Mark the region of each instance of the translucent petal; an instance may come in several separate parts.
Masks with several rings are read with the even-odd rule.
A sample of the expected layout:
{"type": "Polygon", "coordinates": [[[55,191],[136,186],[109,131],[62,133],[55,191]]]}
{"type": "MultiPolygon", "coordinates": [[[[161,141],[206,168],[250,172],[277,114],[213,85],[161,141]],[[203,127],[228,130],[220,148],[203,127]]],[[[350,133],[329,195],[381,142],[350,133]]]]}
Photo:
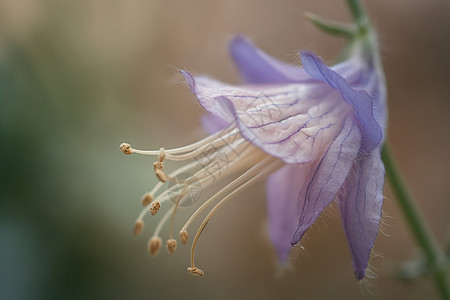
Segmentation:
{"type": "Polygon", "coordinates": [[[358,279],[363,279],[371,251],[378,233],[383,203],[383,189],[385,178],[384,166],[380,156],[380,151],[377,149],[360,160],[356,161],[346,181],[342,201],[340,201],[340,208],[342,221],[352,254],[352,258],[355,274],[358,279]]]}
{"type": "Polygon", "coordinates": [[[269,236],[276,250],[280,262],[286,262],[289,252],[292,248],[291,241],[293,235],[297,227],[300,214],[303,204],[307,184],[311,178],[311,164],[288,164],[268,178],[267,185],[267,197],[269,229],[269,236]]]}
{"type": "Polygon", "coordinates": [[[229,49],[231,56],[241,75],[246,83],[284,83],[306,81],[311,79],[301,67],[285,63],[277,60],[256,47],[253,44],[249,39],[243,36],[237,36],[230,42],[229,49]]]}
{"type": "Polygon", "coordinates": [[[240,129],[242,135],[256,146],[269,154],[282,159],[287,163],[304,163],[322,157],[331,142],[340,131],[346,115],[351,113],[351,108],[342,99],[339,92],[318,81],[305,84],[276,85],[250,86],[241,87],[226,85],[212,79],[201,77],[193,78],[189,72],[182,72],[203,108],[229,122],[235,122],[240,129]]]}
{"type": "MultiPolygon", "coordinates": [[[[302,51],[301,56],[302,62],[305,69],[311,77],[327,83],[333,88],[339,90],[343,98],[354,110],[359,122],[363,139],[362,142],[363,149],[368,152],[372,151],[382,140],[383,134],[380,125],[374,117],[374,104],[373,100],[366,91],[352,88],[346,80],[340,75],[327,66],[317,55],[309,51],[302,51]]],[[[356,64],[354,69],[364,71],[365,67],[359,67],[356,64]]],[[[368,74],[365,72],[361,72],[361,77],[368,74]]]]}
{"type": "Polygon", "coordinates": [[[360,150],[361,142],[361,136],[358,128],[351,118],[347,118],[343,127],[340,133],[332,143],[316,169],[313,177],[307,188],[305,201],[301,211],[300,218],[297,229],[291,241],[292,245],[298,243],[308,228],[312,225],[323,210],[336,196],[349,172],[360,150]]]}
{"type": "Polygon", "coordinates": [[[217,132],[223,129],[229,125],[229,122],[226,121],[221,118],[216,116],[212,114],[206,114],[201,117],[201,120],[202,126],[208,134],[212,134],[217,132]]]}

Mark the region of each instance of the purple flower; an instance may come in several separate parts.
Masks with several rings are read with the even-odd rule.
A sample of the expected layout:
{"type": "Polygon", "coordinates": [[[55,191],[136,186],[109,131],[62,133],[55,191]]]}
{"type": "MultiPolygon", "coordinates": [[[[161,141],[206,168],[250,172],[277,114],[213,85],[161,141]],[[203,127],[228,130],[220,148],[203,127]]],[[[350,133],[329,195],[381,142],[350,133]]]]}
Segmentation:
{"type": "MultiPolygon", "coordinates": [[[[160,156],[154,170],[162,181],[175,177],[162,172],[164,158],[178,160],[194,158],[198,162],[202,161],[200,169],[181,184],[182,190],[177,197],[174,208],[167,213],[174,216],[177,207],[195,182],[207,186],[230,174],[241,174],[235,180],[206,201],[192,216],[180,232],[181,242],[187,242],[187,228],[195,217],[212,202],[222,199],[210,212],[199,228],[193,242],[190,272],[195,275],[203,275],[202,271],[194,266],[194,251],[199,235],[217,209],[237,193],[256,181],[267,178],[267,200],[269,224],[269,234],[281,262],[285,262],[292,247],[299,242],[305,233],[325,208],[334,200],[338,202],[344,228],[351,250],[356,277],[360,279],[364,277],[370,253],[378,232],[383,203],[384,167],[380,157],[386,115],[384,78],[377,56],[365,50],[363,43],[355,47],[349,59],[330,68],[314,53],[305,50],[300,53],[303,68],[278,61],[258,49],[244,37],[238,36],[231,41],[230,48],[231,55],[245,81],[244,85],[237,86],[225,84],[207,77],[196,77],[182,70],[183,75],[202,106],[211,114],[203,117],[203,123],[208,132],[215,132],[205,140],[183,148],[155,151],[141,151],[133,149],[127,144],[121,146],[125,153],[137,152],[160,156]],[[217,161],[226,158],[227,162],[217,165],[217,161]]],[[[161,243],[158,233],[151,238],[155,250],[161,243]]],[[[143,228],[142,218],[148,207],[137,220],[137,227],[143,228]]],[[[146,206],[153,200],[153,192],[148,195],[146,206]]],[[[163,201],[159,200],[150,205],[153,210],[156,202],[160,208],[163,201]]]]}

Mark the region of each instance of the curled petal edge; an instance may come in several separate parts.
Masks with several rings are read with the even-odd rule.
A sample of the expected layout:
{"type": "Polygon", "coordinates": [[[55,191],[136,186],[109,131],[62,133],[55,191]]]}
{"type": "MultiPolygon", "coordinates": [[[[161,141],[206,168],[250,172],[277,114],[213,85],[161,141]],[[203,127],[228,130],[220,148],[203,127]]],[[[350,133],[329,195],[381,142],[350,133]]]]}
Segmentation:
{"type": "Polygon", "coordinates": [[[271,84],[280,83],[299,82],[310,79],[309,77],[301,67],[282,62],[272,57],[253,45],[253,44],[249,39],[242,35],[238,35],[232,39],[229,45],[229,51],[232,58],[241,75],[246,83],[273,83],[271,84]]]}
{"type": "Polygon", "coordinates": [[[375,118],[373,108],[373,100],[366,91],[352,88],[343,77],[326,65],[319,56],[312,52],[304,50],[305,51],[301,51],[301,58],[304,68],[309,75],[313,78],[329,84],[333,88],[340,91],[342,97],[354,110],[360,126],[362,135],[362,145],[364,152],[370,152],[376,148],[381,143],[383,136],[382,128],[375,118]]]}

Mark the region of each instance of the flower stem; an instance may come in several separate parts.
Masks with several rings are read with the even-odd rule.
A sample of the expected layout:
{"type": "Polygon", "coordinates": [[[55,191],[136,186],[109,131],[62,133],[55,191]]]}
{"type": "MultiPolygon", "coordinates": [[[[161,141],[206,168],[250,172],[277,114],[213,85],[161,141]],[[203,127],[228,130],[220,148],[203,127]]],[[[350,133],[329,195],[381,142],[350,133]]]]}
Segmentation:
{"type": "Polygon", "coordinates": [[[388,144],[386,143],[383,148],[382,153],[382,158],[384,162],[388,179],[391,187],[400,207],[403,212],[413,234],[417,242],[422,249],[426,259],[427,264],[430,269],[434,282],[441,295],[442,299],[450,299],[450,288],[446,278],[447,272],[447,267],[446,258],[442,250],[437,244],[427,227],[414,202],[412,197],[401,176],[397,168],[393,158],[388,144]]]}
{"type": "Polygon", "coordinates": [[[348,5],[354,18],[356,23],[360,29],[360,30],[367,26],[368,20],[368,19],[362,6],[359,0],[347,0],[348,5]]]}

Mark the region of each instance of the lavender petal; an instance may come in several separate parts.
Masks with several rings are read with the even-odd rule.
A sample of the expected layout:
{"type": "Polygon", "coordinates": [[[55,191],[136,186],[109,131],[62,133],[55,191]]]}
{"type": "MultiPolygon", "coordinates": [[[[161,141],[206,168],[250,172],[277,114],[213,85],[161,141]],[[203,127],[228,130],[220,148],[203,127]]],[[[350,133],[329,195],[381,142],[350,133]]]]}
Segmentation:
{"type": "Polygon", "coordinates": [[[280,83],[299,82],[307,80],[311,80],[303,68],[296,66],[279,61],[266,54],[266,53],[254,46],[252,42],[246,37],[239,35],[232,40],[229,45],[229,49],[231,56],[241,75],[246,83],[280,83]]]}
{"type": "Polygon", "coordinates": [[[245,87],[227,85],[209,78],[201,77],[194,78],[190,73],[182,71],[182,73],[202,106],[208,111],[230,123],[235,122],[243,137],[268,154],[280,158],[287,163],[304,163],[322,157],[329,145],[341,128],[346,115],[350,115],[351,111],[341,97],[339,92],[333,89],[326,84],[317,81],[303,85],[294,84],[279,86],[264,86],[257,89],[245,87]],[[224,106],[222,102],[230,103],[224,106]]]}
{"type": "Polygon", "coordinates": [[[230,124],[226,121],[219,117],[212,114],[206,114],[201,117],[202,128],[203,127],[208,134],[212,134],[217,132],[225,128],[230,124]]]}
{"type": "Polygon", "coordinates": [[[269,236],[276,250],[280,262],[284,264],[287,260],[289,252],[292,248],[290,241],[297,227],[301,207],[303,206],[305,186],[309,175],[309,170],[310,166],[307,164],[288,164],[269,177],[267,183],[267,197],[269,229],[269,236]]]}
{"type": "Polygon", "coordinates": [[[371,154],[355,163],[346,182],[344,189],[343,199],[340,203],[340,208],[343,225],[349,244],[351,251],[354,270],[356,277],[361,280],[364,277],[371,250],[373,246],[378,233],[383,203],[383,194],[382,194],[385,177],[384,166],[380,156],[380,150],[376,149],[371,154]]]}
{"type": "Polygon", "coordinates": [[[330,68],[315,54],[309,51],[302,51],[301,56],[302,62],[305,69],[311,77],[329,84],[333,88],[339,90],[343,98],[354,110],[360,125],[362,136],[362,143],[363,149],[367,152],[372,151],[382,140],[383,135],[381,127],[374,117],[373,106],[373,100],[365,90],[358,90],[351,87],[344,78],[330,68]]]}
{"type": "Polygon", "coordinates": [[[330,146],[327,152],[320,162],[310,183],[307,188],[305,200],[301,213],[297,229],[291,241],[292,246],[298,243],[308,228],[312,225],[323,210],[336,196],[349,172],[360,150],[361,142],[361,135],[359,130],[351,118],[347,118],[341,131],[330,146]]]}

